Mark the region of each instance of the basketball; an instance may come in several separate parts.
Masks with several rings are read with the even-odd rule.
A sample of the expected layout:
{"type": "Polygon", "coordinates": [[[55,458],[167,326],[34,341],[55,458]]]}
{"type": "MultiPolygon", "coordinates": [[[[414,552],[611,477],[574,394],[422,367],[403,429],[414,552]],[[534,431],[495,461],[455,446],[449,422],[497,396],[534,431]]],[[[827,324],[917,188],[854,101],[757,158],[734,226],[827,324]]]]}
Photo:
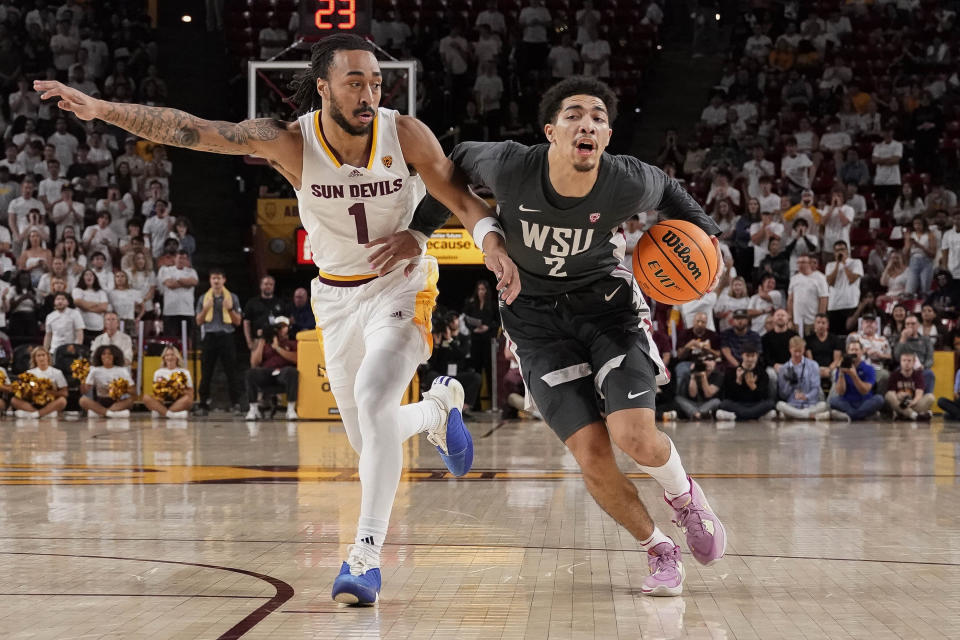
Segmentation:
{"type": "Polygon", "coordinates": [[[711,286],[716,276],[717,250],[709,236],[700,228],[692,223],[680,220],[668,220],[654,225],[638,241],[633,254],[633,273],[640,287],[647,296],[658,302],[672,305],[685,303],[703,296],[711,286]]]}

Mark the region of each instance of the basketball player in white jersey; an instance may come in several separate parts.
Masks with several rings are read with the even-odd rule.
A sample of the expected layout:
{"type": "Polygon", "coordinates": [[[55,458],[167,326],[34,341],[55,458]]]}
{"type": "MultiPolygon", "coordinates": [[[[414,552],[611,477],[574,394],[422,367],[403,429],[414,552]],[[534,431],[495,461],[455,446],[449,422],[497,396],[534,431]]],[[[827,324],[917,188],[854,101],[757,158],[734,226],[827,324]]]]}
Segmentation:
{"type": "Polygon", "coordinates": [[[496,274],[501,298],[509,305],[519,293],[519,278],[490,209],[466,187],[430,130],[416,119],[379,107],[381,75],[371,44],[359,37],[340,34],[325,38],[313,46],[310,68],[298,78],[296,98],[303,114],[293,123],[258,118],[237,124],[204,120],[176,109],[105,102],[53,81],[36,81],[34,87],[44,98],[59,97],[59,107],[86,121],[96,117],[154,142],[223,154],[252,155],[267,159],[296,189],[302,223],[307,231],[319,273],[312,286],[312,303],[324,343],[327,374],[351,444],[360,455],[359,470],[362,494],[358,532],[332,589],[335,601],[351,604],[375,603],[381,586],[379,558],[402,468],[402,441],[424,431],[453,474],[462,476],[472,465],[473,445],[460,413],[464,400],[462,387],[453,378],[439,377],[422,402],[400,407],[402,396],[417,367],[430,352],[430,320],[436,296],[437,268],[434,258],[422,256],[427,237],[407,229],[425,189],[455,212],[485,252],[485,264],[496,274]],[[414,260],[393,259],[391,254],[408,255],[419,245],[414,260]],[[372,269],[371,247],[376,245],[376,270],[372,269]]]}

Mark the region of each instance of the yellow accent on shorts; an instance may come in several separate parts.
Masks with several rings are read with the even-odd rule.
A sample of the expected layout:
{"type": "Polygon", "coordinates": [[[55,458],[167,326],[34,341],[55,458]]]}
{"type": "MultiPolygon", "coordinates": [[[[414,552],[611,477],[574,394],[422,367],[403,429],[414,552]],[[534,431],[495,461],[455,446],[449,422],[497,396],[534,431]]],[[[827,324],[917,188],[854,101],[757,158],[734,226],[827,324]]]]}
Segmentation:
{"type": "Polygon", "coordinates": [[[349,282],[374,278],[378,277],[378,273],[372,273],[346,276],[344,275],[337,275],[318,270],[319,275],[324,279],[345,282],[349,282]]]}
{"type": "Polygon", "coordinates": [[[433,349],[432,332],[432,315],[436,305],[436,300],[439,292],[437,287],[439,274],[436,262],[431,260],[430,267],[426,280],[425,288],[417,293],[413,322],[420,328],[431,354],[433,349]]]}

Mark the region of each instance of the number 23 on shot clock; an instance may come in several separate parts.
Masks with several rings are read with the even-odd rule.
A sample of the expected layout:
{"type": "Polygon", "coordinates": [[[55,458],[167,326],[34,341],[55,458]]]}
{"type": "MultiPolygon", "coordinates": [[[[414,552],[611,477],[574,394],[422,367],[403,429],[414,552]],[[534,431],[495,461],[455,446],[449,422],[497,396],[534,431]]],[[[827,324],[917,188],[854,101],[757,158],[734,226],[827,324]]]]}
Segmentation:
{"type": "Polygon", "coordinates": [[[337,33],[352,33],[363,36],[368,35],[370,31],[372,0],[299,0],[300,24],[299,35],[308,40],[313,40],[337,33]]]}

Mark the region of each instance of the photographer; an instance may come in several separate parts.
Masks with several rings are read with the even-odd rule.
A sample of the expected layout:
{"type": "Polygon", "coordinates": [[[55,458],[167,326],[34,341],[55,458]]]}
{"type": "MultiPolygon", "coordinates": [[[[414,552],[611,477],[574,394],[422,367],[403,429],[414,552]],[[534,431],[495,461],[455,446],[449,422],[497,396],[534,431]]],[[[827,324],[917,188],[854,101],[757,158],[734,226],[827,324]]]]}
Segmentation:
{"type": "Polygon", "coordinates": [[[847,352],[835,374],[835,395],[830,397],[831,417],[845,421],[866,419],[876,413],[884,404],[883,398],[874,394],[872,390],[875,380],[875,371],[873,367],[862,360],[862,344],[856,339],[849,341],[846,347],[847,352]]]}
{"type": "Polygon", "coordinates": [[[690,418],[697,420],[711,418],[713,413],[721,404],[719,393],[724,381],[723,375],[716,367],[717,359],[712,353],[703,353],[693,363],[688,383],[683,388],[678,390],[675,400],[677,406],[683,417],[690,418]]]}
{"type": "Polygon", "coordinates": [[[692,327],[682,329],[679,333],[677,345],[683,345],[678,349],[677,356],[678,363],[675,372],[678,388],[684,389],[689,381],[689,377],[692,365],[701,356],[708,353],[716,357],[720,356],[720,341],[717,333],[708,328],[708,319],[705,312],[697,312],[694,316],[692,327]]]}
{"type": "Polygon", "coordinates": [[[779,368],[778,387],[779,401],[776,406],[781,418],[786,417],[803,420],[809,420],[827,411],[827,404],[821,400],[819,368],[818,363],[804,356],[806,342],[800,336],[793,336],[789,342],[790,359],[779,368]]]}
{"type": "Polygon", "coordinates": [[[924,393],[924,382],[922,373],[916,369],[916,355],[910,352],[903,352],[900,356],[900,368],[890,375],[888,383],[888,390],[885,395],[886,404],[891,410],[895,419],[901,417],[910,420],[928,420],[932,417],[929,410],[935,399],[932,394],[924,393]]]}
{"type": "Polygon", "coordinates": [[[427,374],[421,381],[421,385],[430,385],[437,376],[445,375],[457,379],[464,388],[466,410],[474,406],[481,388],[481,376],[469,366],[469,360],[471,349],[469,334],[461,334],[460,327],[459,314],[453,311],[444,313],[440,322],[435,322],[433,329],[434,352],[427,364],[427,374]]]}
{"type": "Polygon", "coordinates": [[[250,355],[250,367],[245,376],[247,397],[250,404],[244,420],[258,420],[262,418],[257,399],[258,393],[273,387],[283,387],[287,397],[286,420],[298,420],[296,408],[299,380],[297,365],[297,341],[289,338],[289,319],[279,315],[273,319],[273,327],[264,328],[250,355]]]}
{"type": "Polygon", "coordinates": [[[727,371],[723,386],[723,394],[724,398],[715,414],[717,421],[749,420],[759,418],[768,419],[775,419],[774,401],[769,398],[769,379],[764,368],[758,366],[759,356],[757,347],[749,342],[743,348],[741,355],[742,359],[738,366],[727,371]]]}

